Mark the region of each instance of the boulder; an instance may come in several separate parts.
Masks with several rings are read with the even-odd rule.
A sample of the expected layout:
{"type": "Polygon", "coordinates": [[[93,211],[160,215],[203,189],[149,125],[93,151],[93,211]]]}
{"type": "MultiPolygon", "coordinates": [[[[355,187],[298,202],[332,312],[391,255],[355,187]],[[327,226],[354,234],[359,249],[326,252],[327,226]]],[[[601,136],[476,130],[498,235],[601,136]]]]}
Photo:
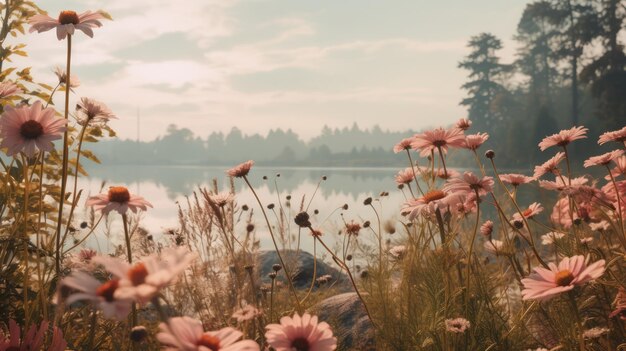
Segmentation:
{"type": "MultiPolygon", "coordinates": [[[[314,259],[313,255],[306,251],[284,250],[281,254],[292,276],[293,284],[296,289],[307,289],[310,287],[314,269],[314,259]]],[[[339,270],[324,262],[318,256],[315,278],[324,277],[328,279],[322,279],[315,283],[314,289],[332,287],[340,292],[346,291],[350,291],[352,287],[347,276],[339,270]]],[[[275,250],[271,251],[262,251],[258,254],[257,263],[258,271],[262,282],[267,284],[271,283],[271,279],[267,275],[273,271],[273,265],[281,263],[275,250]]],[[[286,282],[286,276],[282,268],[278,273],[277,280],[286,282]]]]}
{"type": "Polygon", "coordinates": [[[338,340],[338,350],[346,350],[375,351],[375,331],[368,317],[364,307],[357,294],[352,291],[347,293],[339,294],[323,300],[314,307],[312,312],[318,315],[319,319],[328,323],[333,327],[333,331],[338,340]]]}

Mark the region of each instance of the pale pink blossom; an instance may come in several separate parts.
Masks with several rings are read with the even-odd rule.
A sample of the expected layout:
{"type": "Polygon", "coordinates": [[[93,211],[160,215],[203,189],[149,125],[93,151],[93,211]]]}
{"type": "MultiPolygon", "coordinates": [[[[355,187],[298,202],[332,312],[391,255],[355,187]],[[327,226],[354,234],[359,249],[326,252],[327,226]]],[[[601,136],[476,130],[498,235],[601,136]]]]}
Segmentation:
{"type": "Polygon", "coordinates": [[[270,324],[266,326],[267,330],[265,334],[266,340],[269,345],[277,351],[309,350],[314,351],[334,351],[337,347],[337,340],[333,335],[332,328],[325,322],[318,323],[318,318],[307,313],[301,317],[296,313],[291,317],[284,316],[280,320],[280,324],[270,324]]]}
{"type": "Polygon", "coordinates": [[[438,189],[433,189],[417,199],[412,199],[406,202],[401,210],[401,215],[408,215],[409,220],[412,220],[419,215],[428,217],[434,214],[438,208],[444,214],[448,209],[448,207],[454,206],[462,200],[462,195],[454,194],[438,189]]]}
{"type": "Polygon", "coordinates": [[[565,176],[556,176],[554,181],[549,181],[539,180],[539,186],[545,189],[550,190],[555,190],[560,191],[568,189],[573,190],[578,188],[584,185],[588,182],[587,178],[583,176],[570,179],[565,176]]]}
{"type": "Polygon", "coordinates": [[[420,150],[420,156],[428,156],[434,151],[440,150],[443,154],[447,153],[448,147],[453,147],[462,148],[465,142],[465,137],[462,131],[456,128],[448,129],[439,128],[428,131],[415,135],[411,147],[415,150],[420,150]]]}
{"type": "Polygon", "coordinates": [[[475,192],[471,192],[467,193],[458,193],[460,201],[456,205],[455,212],[460,216],[464,216],[470,213],[476,212],[477,208],[477,198],[475,192]]]}
{"type": "Polygon", "coordinates": [[[562,259],[558,266],[553,263],[549,263],[549,269],[538,267],[534,268],[534,272],[528,277],[521,280],[524,287],[522,294],[523,300],[527,300],[536,299],[542,301],[546,301],[561,293],[572,290],[576,285],[582,285],[603,275],[605,268],[605,260],[600,260],[588,265],[588,259],[581,255],[566,258],[562,259]]]}
{"type": "Polygon", "coordinates": [[[243,177],[247,175],[254,164],[254,161],[250,160],[249,160],[234,167],[226,171],[227,174],[232,177],[243,177]]]}
{"type": "Polygon", "coordinates": [[[614,150],[604,154],[597,156],[591,157],[584,162],[584,167],[587,168],[593,166],[608,165],[611,161],[615,160],[624,154],[624,150],[618,149],[620,150],[614,150]]]}
{"type": "MultiPolygon", "coordinates": [[[[30,350],[37,351],[44,347],[44,339],[45,335],[48,330],[49,322],[44,320],[39,326],[33,325],[29,328],[25,335],[21,337],[20,327],[14,320],[10,319],[8,327],[9,335],[5,335],[0,329],[0,350],[5,351],[25,351],[30,350]]],[[[53,329],[52,339],[50,341],[50,346],[45,349],[48,351],[64,351],[67,345],[67,344],[63,338],[63,333],[56,325],[53,329]]]]}
{"type": "Polygon", "coordinates": [[[472,123],[469,119],[465,118],[461,118],[456,122],[455,127],[458,128],[460,130],[464,131],[468,129],[469,129],[472,124],[472,123]]]}
{"type": "Polygon", "coordinates": [[[58,19],[55,19],[45,14],[38,14],[31,17],[28,22],[31,26],[29,32],[33,32],[36,31],[40,33],[56,28],[56,32],[58,40],[63,40],[69,35],[73,35],[76,29],[81,31],[90,37],[93,37],[93,28],[102,27],[100,20],[107,18],[102,11],[95,11],[97,12],[88,11],[78,14],[73,11],[66,10],[60,12],[58,19]]]}
{"type": "Polygon", "coordinates": [[[529,183],[534,180],[534,178],[529,176],[524,175],[515,173],[512,173],[508,174],[501,174],[499,179],[503,182],[508,183],[514,186],[515,187],[520,185],[529,183]]]}
{"type": "Polygon", "coordinates": [[[487,176],[480,178],[473,173],[466,171],[461,177],[448,180],[444,186],[443,190],[451,193],[455,193],[459,192],[464,193],[477,192],[479,196],[485,195],[493,190],[494,181],[492,177],[487,176]]]}
{"type": "Polygon", "coordinates": [[[37,151],[52,151],[54,148],[52,141],[61,139],[66,128],[67,120],[56,116],[53,108],[43,108],[42,104],[39,100],[31,106],[23,105],[16,108],[6,104],[4,112],[0,118],[0,135],[2,139],[0,147],[7,148],[7,155],[13,156],[22,151],[27,157],[33,157],[37,151]]]}
{"type": "Polygon", "coordinates": [[[513,214],[513,219],[516,220],[522,220],[522,216],[527,219],[533,218],[535,216],[542,212],[544,209],[540,203],[534,202],[526,209],[522,211],[521,215],[518,213],[513,214]]]}
{"type": "Polygon", "coordinates": [[[79,120],[83,125],[90,122],[99,123],[105,123],[112,119],[118,119],[107,106],[103,103],[93,99],[83,97],[77,105],[77,110],[83,114],[84,118],[79,120]]]}
{"type": "Polygon", "coordinates": [[[555,146],[566,146],[571,142],[575,140],[586,138],[586,133],[589,129],[587,128],[579,126],[569,129],[565,130],[561,130],[560,132],[544,138],[538,145],[542,151],[543,151],[550,147],[555,146]]]}
{"type": "Polygon", "coordinates": [[[446,329],[448,332],[459,333],[464,333],[469,327],[470,329],[470,323],[468,320],[458,317],[460,318],[450,319],[446,319],[445,322],[446,329]]]}
{"type": "Polygon", "coordinates": [[[411,149],[411,145],[414,140],[414,138],[405,138],[395,145],[393,149],[394,153],[399,153],[411,149]]]}
{"type": "Polygon", "coordinates": [[[260,310],[259,310],[253,306],[248,304],[232,313],[232,318],[236,319],[239,323],[251,320],[261,315],[261,314],[260,310]]]}
{"type": "Polygon", "coordinates": [[[91,302],[102,311],[105,318],[110,319],[122,320],[126,318],[131,309],[131,302],[126,300],[122,300],[115,297],[115,293],[119,287],[119,279],[115,278],[107,281],[103,283],[84,271],[73,271],[70,275],[62,279],[59,284],[59,288],[68,287],[77,291],[73,293],[64,301],[68,306],[77,301],[86,300],[91,302]]]}
{"type": "Polygon", "coordinates": [[[453,169],[448,169],[444,170],[443,168],[439,168],[436,172],[436,177],[442,179],[448,179],[453,178],[460,177],[461,173],[453,169]]]}
{"type": "MultiPolygon", "coordinates": [[[[407,169],[401,170],[397,173],[395,177],[395,181],[398,185],[403,184],[408,184],[412,182],[415,178],[414,179],[415,174],[413,169],[411,168],[413,167],[408,167],[407,169]]],[[[414,171],[417,172],[417,170],[414,171]]]]}
{"type": "Polygon", "coordinates": [[[97,252],[91,249],[82,249],[76,254],[71,254],[65,261],[68,268],[73,269],[77,269],[89,271],[92,271],[94,267],[94,263],[92,262],[92,258],[96,256],[97,252]]]}
{"type": "Polygon", "coordinates": [[[594,231],[605,231],[609,229],[610,228],[610,224],[608,221],[604,220],[596,223],[589,223],[590,228],[594,231]]]}
{"type": "MultiPolygon", "coordinates": [[[[56,66],[54,70],[54,72],[58,79],[60,85],[65,86],[67,85],[67,76],[66,72],[62,67],[58,66],[56,66]]],[[[75,88],[80,86],[80,81],[77,76],[73,75],[75,74],[70,74],[69,85],[70,85],[70,89],[75,88]]]]}
{"type": "Polygon", "coordinates": [[[545,162],[541,165],[535,167],[534,171],[533,178],[538,179],[545,174],[550,173],[558,174],[558,167],[559,163],[565,159],[565,155],[564,152],[559,152],[554,156],[545,162]]]}
{"type": "Polygon", "coordinates": [[[487,133],[476,133],[478,134],[473,134],[465,136],[465,141],[463,147],[470,150],[477,150],[482,144],[488,140],[489,136],[487,133]]]}
{"type": "Polygon", "coordinates": [[[600,144],[601,145],[611,141],[622,143],[626,141],[626,126],[616,131],[605,132],[599,137],[598,144],[600,144]]]}
{"type": "Polygon", "coordinates": [[[558,240],[562,239],[565,235],[564,233],[558,232],[550,232],[541,236],[542,244],[545,245],[549,245],[553,244],[558,240]]]}
{"type": "Polygon", "coordinates": [[[92,259],[95,262],[102,265],[109,272],[119,280],[118,288],[115,291],[114,298],[122,300],[133,300],[143,304],[149,301],[153,298],[163,289],[176,281],[178,277],[187,269],[192,261],[196,259],[197,255],[188,251],[185,247],[172,248],[165,249],[159,254],[155,254],[145,257],[138,262],[132,265],[119,259],[107,256],[98,256],[92,259]]]}
{"type": "Polygon", "coordinates": [[[399,259],[403,258],[407,250],[406,246],[404,245],[398,245],[391,247],[391,249],[389,251],[390,255],[397,259],[399,259]]]}
{"type": "Polygon", "coordinates": [[[490,220],[487,220],[482,224],[480,228],[480,232],[483,236],[487,237],[491,237],[493,230],[494,223],[490,220]]]}
{"type": "Polygon", "coordinates": [[[234,194],[228,191],[226,192],[220,192],[216,194],[209,194],[209,200],[219,207],[223,207],[233,202],[235,198],[234,194]]]}
{"type": "Polygon", "coordinates": [[[0,84],[0,98],[6,98],[17,94],[21,94],[23,93],[22,89],[17,86],[14,82],[9,81],[5,81],[1,83],[0,84]]]}
{"type": "Polygon", "coordinates": [[[167,351],[259,351],[260,347],[257,343],[251,340],[244,340],[238,341],[243,335],[243,333],[231,327],[227,327],[216,331],[205,331],[201,321],[186,316],[170,318],[167,323],[161,323],[159,326],[160,332],[157,334],[157,338],[167,351]]]}
{"type": "Polygon", "coordinates": [[[580,239],[580,243],[584,245],[588,244],[594,241],[594,238],[592,237],[584,237],[580,239]]]}
{"type": "Polygon", "coordinates": [[[120,215],[124,215],[130,209],[134,214],[139,210],[147,211],[147,207],[153,207],[151,203],[146,200],[142,197],[137,195],[131,194],[126,187],[120,186],[111,186],[106,194],[105,193],[90,197],[86,202],[86,206],[92,206],[96,211],[100,210],[103,214],[107,214],[114,210],[118,212],[120,215]]]}

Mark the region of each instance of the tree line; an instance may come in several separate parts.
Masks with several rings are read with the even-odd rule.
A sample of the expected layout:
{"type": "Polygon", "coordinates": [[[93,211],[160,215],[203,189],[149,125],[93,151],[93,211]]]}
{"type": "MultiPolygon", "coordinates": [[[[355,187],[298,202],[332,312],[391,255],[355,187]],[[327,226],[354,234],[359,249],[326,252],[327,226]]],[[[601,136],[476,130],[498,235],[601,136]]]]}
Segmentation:
{"type": "Polygon", "coordinates": [[[462,87],[468,94],[460,103],[468,108],[468,114],[475,130],[485,131],[491,135],[490,144],[499,148],[506,156],[505,163],[522,166],[536,162],[542,157],[535,144],[543,137],[574,125],[584,125],[590,129],[589,138],[575,150],[580,158],[587,156],[589,143],[595,143],[599,134],[605,131],[618,129],[626,125],[626,58],[623,41],[626,13],[626,2],[619,0],[544,0],[528,3],[517,25],[517,32],[514,38],[518,46],[514,62],[502,63],[497,51],[503,48],[502,41],[491,33],[481,33],[471,38],[468,45],[471,51],[459,64],[460,68],[468,71],[468,80],[462,87]]]}

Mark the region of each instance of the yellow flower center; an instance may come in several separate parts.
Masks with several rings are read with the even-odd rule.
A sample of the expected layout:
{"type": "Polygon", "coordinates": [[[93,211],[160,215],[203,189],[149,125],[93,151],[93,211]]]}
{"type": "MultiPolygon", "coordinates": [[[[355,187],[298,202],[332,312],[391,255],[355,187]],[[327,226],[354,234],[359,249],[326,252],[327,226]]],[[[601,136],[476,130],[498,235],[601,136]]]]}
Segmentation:
{"type": "Polygon", "coordinates": [[[79,18],[76,12],[68,10],[65,10],[60,12],[58,19],[59,23],[64,25],[68,24],[72,24],[77,25],[79,22],[79,18]]]}
{"type": "Polygon", "coordinates": [[[218,351],[220,348],[220,341],[217,337],[207,334],[203,334],[199,340],[197,342],[197,346],[203,346],[208,348],[213,351],[218,351]]]}
{"type": "Polygon", "coordinates": [[[135,286],[145,283],[145,279],[148,275],[149,274],[146,267],[143,263],[139,263],[134,266],[128,271],[128,277],[131,282],[135,286]]]}
{"type": "Polygon", "coordinates": [[[25,139],[31,140],[36,139],[44,133],[44,129],[42,125],[38,122],[34,120],[29,120],[25,122],[20,126],[20,135],[25,139]]]}
{"type": "Polygon", "coordinates": [[[568,270],[563,270],[556,273],[555,278],[555,283],[559,286],[568,286],[574,279],[575,278],[573,274],[568,270]]]}
{"type": "Polygon", "coordinates": [[[425,203],[429,203],[433,201],[439,200],[445,197],[445,193],[443,191],[439,190],[434,190],[427,192],[422,198],[425,203]]]}
{"type": "Polygon", "coordinates": [[[112,279],[99,286],[96,290],[96,295],[99,296],[103,297],[107,302],[113,302],[114,300],[114,293],[117,288],[118,288],[119,284],[119,279],[112,279]]]}
{"type": "Polygon", "coordinates": [[[130,199],[130,195],[128,190],[126,187],[118,186],[114,186],[109,188],[108,195],[109,201],[113,202],[124,203],[128,202],[130,199]]]}

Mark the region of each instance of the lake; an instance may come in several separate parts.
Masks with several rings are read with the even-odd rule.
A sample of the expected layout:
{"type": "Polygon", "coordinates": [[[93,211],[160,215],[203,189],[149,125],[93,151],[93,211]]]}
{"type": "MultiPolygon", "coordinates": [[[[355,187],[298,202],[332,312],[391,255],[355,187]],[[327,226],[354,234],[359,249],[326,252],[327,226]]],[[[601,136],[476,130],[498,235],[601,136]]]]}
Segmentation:
{"type": "MultiPolygon", "coordinates": [[[[362,223],[367,219],[376,224],[376,216],[371,207],[363,205],[363,201],[370,196],[374,198],[374,205],[383,220],[400,218],[399,211],[405,199],[405,194],[395,185],[394,176],[400,168],[287,168],[254,166],[248,177],[265,206],[270,203],[278,204],[279,197],[284,204],[287,195],[291,195],[290,221],[297,214],[303,197],[306,205],[313,198],[309,210],[314,228],[320,228],[326,234],[325,241],[330,245],[334,245],[337,231],[343,227],[343,220],[362,223]],[[389,196],[377,200],[382,191],[389,192],[389,196]],[[349,207],[345,212],[337,209],[347,203],[349,207]],[[328,178],[315,190],[323,176],[328,178]],[[320,211],[317,215],[313,215],[314,210],[320,211]]],[[[104,181],[106,190],[110,184],[127,186],[131,192],[144,197],[155,206],[143,214],[142,226],[156,238],[160,238],[164,230],[178,226],[178,203],[185,207],[187,197],[200,187],[211,187],[213,179],[217,179],[223,191],[228,188],[228,178],[225,174],[226,167],[179,166],[89,165],[90,178],[80,178],[79,185],[86,193],[97,194],[104,181]]],[[[263,250],[273,248],[268,231],[253,195],[241,179],[235,179],[237,205],[246,204],[255,211],[256,232],[263,250]]],[[[541,202],[546,208],[544,215],[550,212],[554,194],[541,189],[535,183],[525,186],[525,191],[518,195],[520,204],[526,206],[535,201],[541,202]]],[[[117,230],[120,235],[104,245],[101,240],[89,240],[87,244],[105,251],[110,250],[110,244],[123,244],[123,234],[118,225],[117,230]]],[[[484,219],[496,216],[492,206],[483,206],[482,211],[484,219]]],[[[312,238],[308,235],[303,235],[302,247],[312,252],[312,238]]],[[[371,232],[359,237],[360,241],[374,243],[374,236],[371,232]]],[[[277,222],[270,212],[272,224],[277,222]]],[[[506,170],[513,173],[521,170],[506,170]]]]}

